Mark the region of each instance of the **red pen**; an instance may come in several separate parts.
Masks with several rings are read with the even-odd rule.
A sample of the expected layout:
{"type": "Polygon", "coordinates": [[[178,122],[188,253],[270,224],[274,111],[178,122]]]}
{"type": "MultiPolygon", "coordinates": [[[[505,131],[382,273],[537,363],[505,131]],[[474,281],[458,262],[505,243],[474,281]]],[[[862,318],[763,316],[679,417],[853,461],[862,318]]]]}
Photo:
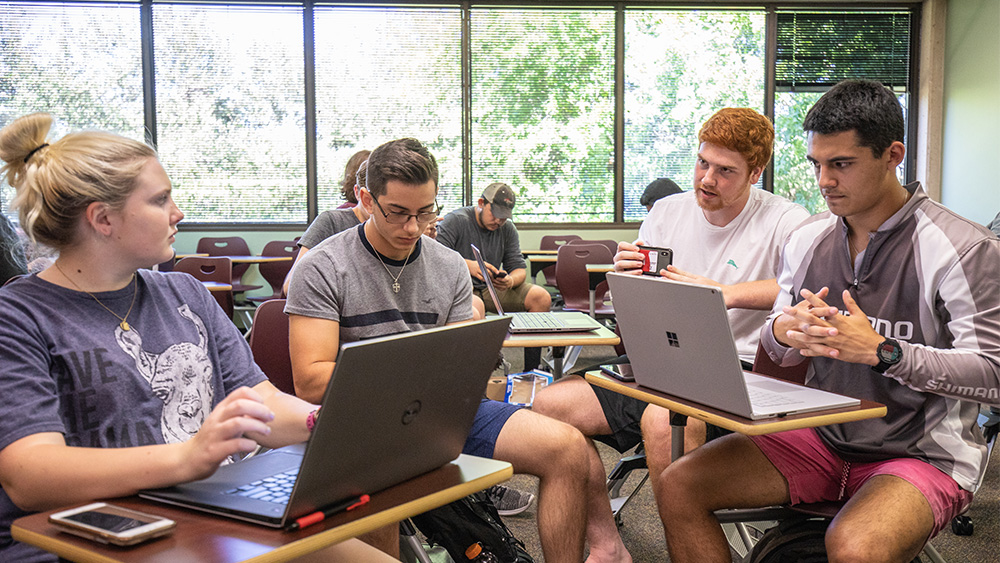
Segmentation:
{"type": "Polygon", "coordinates": [[[319,522],[335,514],[342,512],[349,511],[368,503],[370,499],[369,494],[364,494],[357,497],[350,498],[327,509],[306,515],[297,519],[287,527],[287,531],[294,531],[319,522]]]}

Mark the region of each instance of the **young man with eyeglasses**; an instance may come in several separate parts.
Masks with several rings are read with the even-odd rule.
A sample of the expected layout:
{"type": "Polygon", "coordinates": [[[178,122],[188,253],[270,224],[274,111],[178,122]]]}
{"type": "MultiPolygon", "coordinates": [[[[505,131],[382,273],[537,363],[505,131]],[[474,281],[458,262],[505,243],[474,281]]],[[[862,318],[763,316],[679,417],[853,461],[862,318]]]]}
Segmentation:
{"type": "Polygon", "coordinates": [[[521,253],[517,229],[510,220],[516,199],[513,191],[507,184],[496,182],[487,186],[476,205],[457,209],[446,215],[439,225],[438,241],[457,252],[464,258],[473,283],[474,293],[483,300],[488,311],[496,312],[496,308],[487,292],[483,277],[470,245],[475,244],[481,251],[504,311],[550,311],[551,299],[548,291],[527,281],[526,263],[521,253]]]}
{"type": "MultiPolygon", "coordinates": [[[[359,204],[371,215],[365,223],[320,242],[300,263],[292,282],[286,309],[290,319],[290,349],[296,394],[306,400],[319,403],[333,370],[340,343],[463,322],[472,318],[470,277],[460,255],[421,234],[427,223],[435,219],[438,171],[434,157],[416,139],[402,139],[381,145],[370,157],[367,188],[360,190],[359,204]]],[[[583,561],[587,471],[587,445],[582,435],[571,426],[504,403],[483,400],[463,452],[513,463],[514,471],[539,477],[538,527],[546,561],[583,561]]],[[[393,555],[398,547],[398,541],[383,537],[378,546],[393,555]]],[[[591,538],[591,543],[600,546],[600,539],[591,538]]]]}

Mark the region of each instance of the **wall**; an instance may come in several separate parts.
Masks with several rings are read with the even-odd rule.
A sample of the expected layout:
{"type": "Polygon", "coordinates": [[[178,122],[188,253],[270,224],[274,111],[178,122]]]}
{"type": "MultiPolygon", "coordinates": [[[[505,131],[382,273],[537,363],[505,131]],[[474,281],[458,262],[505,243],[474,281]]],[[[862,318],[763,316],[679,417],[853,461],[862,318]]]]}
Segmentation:
{"type": "Polygon", "coordinates": [[[1000,161],[1000,44],[1000,3],[996,0],[950,0],[947,9],[944,73],[944,121],[941,201],[954,211],[979,223],[988,223],[1000,210],[1000,181],[996,169],[1000,161]]]}

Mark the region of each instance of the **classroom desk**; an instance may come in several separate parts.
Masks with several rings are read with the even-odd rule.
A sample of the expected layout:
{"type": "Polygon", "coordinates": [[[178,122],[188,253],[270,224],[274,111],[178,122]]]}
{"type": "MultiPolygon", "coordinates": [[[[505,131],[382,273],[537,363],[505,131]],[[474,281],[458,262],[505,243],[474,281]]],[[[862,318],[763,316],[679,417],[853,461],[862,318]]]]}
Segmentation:
{"type": "Polygon", "coordinates": [[[530,264],[529,273],[530,277],[529,281],[533,283],[538,273],[547,267],[552,266],[557,262],[557,251],[553,250],[546,251],[526,251],[532,254],[526,254],[525,250],[521,253],[526,256],[530,264]]]}
{"type": "Polygon", "coordinates": [[[177,522],[177,527],[171,536],[129,548],[102,545],[60,531],[47,522],[48,515],[57,510],[25,516],[14,521],[11,530],[14,539],[39,547],[69,560],[78,562],[187,563],[277,562],[290,560],[443,505],[508,479],[513,474],[510,463],[464,455],[454,461],[441,468],[375,494],[367,505],[295,532],[287,532],[132,497],[112,500],[115,504],[170,518],[177,522]]]}
{"type": "MultiPolygon", "coordinates": [[[[587,372],[584,377],[589,383],[669,409],[672,413],[695,418],[735,432],[747,435],[759,435],[783,431],[882,417],[886,415],[886,408],[883,404],[862,399],[859,406],[830,409],[761,420],[752,420],[665,393],[659,392],[632,382],[621,382],[600,372],[587,372]]],[[[683,425],[676,426],[672,424],[672,459],[676,459],[683,453],[684,433],[683,425]]]]}
{"type": "Polygon", "coordinates": [[[589,288],[589,311],[591,316],[594,317],[596,308],[596,289],[599,284],[606,280],[606,273],[614,271],[614,264],[586,264],[586,270],[588,274],[589,288]]]}
{"type": "Polygon", "coordinates": [[[224,283],[212,281],[201,281],[202,285],[206,287],[210,292],[214,292],[231,291],[233,285],[224,283]]]}
{"type": "Polygon", "coordinates": [[[229,258],[233,264],[238,264],[242,263],[251,264],[269,263],[276,262],[292,261],[294,257],[288,256],[271,256],[249,255],[237,255],[233,256],[223,256],[229,258]]]}
{"type": "Polygon", "coordinates": [[[587,346],[602,345],[613,346],[620,343],[620,338],[611,330],[603,326],[593,331],[562,333],[532,333],[512,334],[508,333],[503,343],[503,347],[540,347],[551,346],[553,351],[553,379],[559,379],[563,375],[562,370],[565,348],[569,346],[587,346]]]}

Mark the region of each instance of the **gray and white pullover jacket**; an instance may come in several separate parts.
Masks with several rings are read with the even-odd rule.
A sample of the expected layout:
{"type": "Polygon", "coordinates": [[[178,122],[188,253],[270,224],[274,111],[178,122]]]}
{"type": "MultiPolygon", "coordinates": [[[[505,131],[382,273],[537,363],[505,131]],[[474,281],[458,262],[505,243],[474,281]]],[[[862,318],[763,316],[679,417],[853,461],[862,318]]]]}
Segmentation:
{"type": "Polygon", "coordinates": [[[903,350],[902,360],[881,376],[866,365],[813,357],[805,382],[810,386],[887,404],[887,415],[883,418],[826,426],[817,429],[825,444],[847,461],[871,461],[901,457],[921,458],[955,479],[961,487],[974,493],[988,454],[977,421],[980,403],[1000,405],[1000,240],[985,228],[963,218],[928,198],[918,183],[905,186],[914,195],[873,234],[856,270],[851,263],[845,221],[827,211],[809,218],[792,233],[783,251],[778,280],[781,290],[774,307],[771,321],[763,328],[761,341],[773,360],[787,366],[802,361],[796,349],[782,347],[773,337],[771,322],[784,305],[797,303],[802,287],[816,292],[826,285],[830,290],[827,302],[845,312],[841,294],[848,288],[879,334],[898,340],[903,350]]]}

